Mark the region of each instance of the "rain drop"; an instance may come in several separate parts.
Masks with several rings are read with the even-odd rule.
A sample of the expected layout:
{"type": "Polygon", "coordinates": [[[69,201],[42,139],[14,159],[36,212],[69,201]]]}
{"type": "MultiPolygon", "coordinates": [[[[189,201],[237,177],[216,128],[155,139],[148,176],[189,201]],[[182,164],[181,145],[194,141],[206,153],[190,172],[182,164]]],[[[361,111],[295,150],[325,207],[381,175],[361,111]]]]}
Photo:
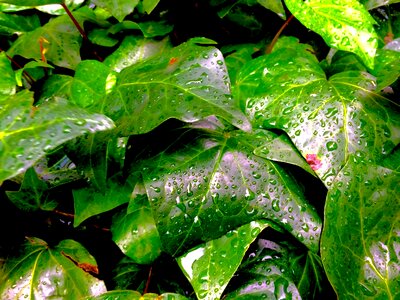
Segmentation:
{"type": "Polygon", "coordinates": [[[279,200],[276,199],[272,201],[272,209],[277,212],[278,212],[280,211],[279,200]]]}
{"type": "Polygon", "coordinates": [[[333,141],[329,141],[328,143],[327,141],[326,147],[328,151],[333,151],[337,149],[338,147],[337,143],[333,141]]]}

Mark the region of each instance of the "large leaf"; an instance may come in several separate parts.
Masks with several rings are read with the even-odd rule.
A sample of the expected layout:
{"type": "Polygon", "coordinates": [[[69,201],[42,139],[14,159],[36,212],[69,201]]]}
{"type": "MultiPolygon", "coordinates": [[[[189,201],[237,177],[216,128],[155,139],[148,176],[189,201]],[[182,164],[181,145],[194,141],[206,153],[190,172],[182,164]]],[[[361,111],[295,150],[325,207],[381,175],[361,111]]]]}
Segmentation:
{"type": "Polygon", "coordinates": [[[193,137],[194,142],[174,152],[166,152],[155,158],[142,162],[144,181],[164,248],[167,252],[175,254],[201,240],[215,239],[232,229],[261,218],[271,219],[279,224],[311,249],[317,252],[321,222],[314,210],[307,202],[296,184],[278,164],[254,155],[253,150],[271,137],[266,132],[260,131],[255,134],[249,134],[234,131],[219,137],[193,137]]]}
{"type": "Polygon", "coordinates": [[[126,290],[113,290],[100,295],[95,297],[91,297],[86,300],[108,300],[112,299],[125,300],[185,300],[189,299],[184,296],[178,294],[170,293],[164,293],[160,295],[153,293],[147,293],[143,295],[136,291],[126,290]]]}
{"type": "Polygon", "coordinates": [[[42,240],[35,238],[28,238],[28,244],[23,255],[17,260],[11,261],[6,265],[7,281],[0,283],[0,293],[1,299],[49,299],[53,298],[76,299],[81,299],[90,296],[97,296],[107,291],[104,283],[90,274],[98,274],[98,269],[95,259],[78,243],[72,240],[64,240],[54,247],[50,247],[42,240]]]}
{"type": "Polygon", "coordinates": [[[60,4],[64,1],[62,0],[0,0],[0,3],[5,3],[14,5],[19,6],[38,6],[50,4],[60,4]]]}
{"type": "Polygon", "coordinates": [[[210,241],[199,247],[194,248],[177,259],[182,270],[192,285],[197,295],[198,299],[219,299],[227,285],[239,266],[243,258],[246,251],[261,231],[267,227],[268,223],[264,221],[254,221],[229,232],[224,236],[218,239],[210,241]]]}
{"type": "Polygon", "coordinates": [[[112,1],[104,0],[93,0],[93,3],[105,9],[111,13],[117,20],[121,22],[127,15],[131,14],[139,2],[139,0],[116,0],[112,1]]]}
{"type": "Polygon", "coordinates": [[[374,164],[357,156],[352,156],[332,187],[328,194],[325,212],[325,222],[321,246],[321,252],[323,263],[329,279],[340,299],[396,299],[400,293],[400,260],[399,256],[400,248],[400,204],[399,200],[400,188],[400,173],[374,164]]]}
{"type": "Polygon", "coordinates": [[[250,124],[237,107],[230,94],[230,82],[221,52],[213,47],[204,47],[188,42],[145,61],[124,69],[118,74],[116,86],[103,103],[99,103],[98,110],[115,120],[123,135],[136,134],[148,132],[166,120],[172,118],[176,118],[188,122],[193,122],[205,117],[212,115],[220,116],[243,130],[250,131],[250,124]]]}
{"type": "Polygon", "coordinates": [[[59,99],[45,103],[38,107],[32,107],[33,99],[33,95],[29,92],[25,90],[15,95],[8,97],[0,106],[0,182],[25,171],[37,160],[48,151],[67,141],[87,133],[107,130],[113,128],[113,122],[105,116],[97,114],[90,114],[81,109],[67,104],[65,100],[59,99]]]}
{"type": "Polygon", "coordinates": [[[337,49],[349,51],[358,54],[366,65],[372,69],[374,66],[374,58],[378,43],[376,34],[373,26],[376,22],[371,16],[363,5],[356,0],[309,0],[305,1],[291,0],[285,0],[286,5],[293,15],[308,28],[314,31],[322,36],[328,45],[337,49]]]}
{"type": "Polygon", "coordinates": [[[0,13],[0,33],[3,35],[8,35],[19,34],[33,30],[40,26],[39,18],[35,15],[31,16],[24,16],[2,13],[0,13]]]}
{"type": "Polygon", "coordinates": [[[373,76],[367,73],[358,71],[351,71],[335,74],[328,81],[314,56],[299,46],[297,50],[293,48],[289,49],[282,48],[267,56],[260,57],[245,65],[237,78],[238,84],[235,89],[254,125],[258,127],[277,128],[286,131],[293,142],[323,182],[329,186],[346,162],[350,154],[355,154],[359,156],[374,155],[378,158],[388,154],[400,140],[400,116],[398,112],[399,106],[386,99],[374,90],[376,86],[373,76]]]}

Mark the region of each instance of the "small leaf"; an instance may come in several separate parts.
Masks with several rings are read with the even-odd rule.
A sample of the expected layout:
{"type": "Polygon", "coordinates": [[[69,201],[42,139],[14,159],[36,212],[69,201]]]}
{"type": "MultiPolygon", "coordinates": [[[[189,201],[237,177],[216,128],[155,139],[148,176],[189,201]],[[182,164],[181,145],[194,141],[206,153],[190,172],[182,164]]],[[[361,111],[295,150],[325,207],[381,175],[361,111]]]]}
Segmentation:
{"type": "Polygon", "coordinates": [[[400,266],[399,255],[400,247],[398,234],[400,230],[400,204],[398,196],[400,192],[400,173],[371,163],[356,156],[352,156],[342,171],[338,176],[335,183],[328,193],[325,212],[325,222],[321,244],[321,254],[323,263],[329,279],[340,298],[368,299],[395,299],[400,293],[400,277],[399,272],[400,266]]]}
{"type": "Polygon", "coordinates": [[[178,263],[185,275],[192,285],[199,299],[219,299],[227,285],[239,266],[247,249],[261,231],[267,227],[269,223],[262,221],[254,221],[229,232],[224,236],[216,240],[212,240],[201,246],[193,249],[181,256],[177,258],[178,263]]]}
{"type": "Polygon", "coordinates": [[[235,104],[230,94],[230,84],[229,79],[222,55],[218,50],[212,47],[204,47],[195,45],[189,42],[172,49],[143,62],[124,69],[118,74],[116,86],[103,103],[99,103],[98,110],[115,120],[123,135],[146,133],[170,118],[175,118],[187,122],[193,122],[211,115],[217,115],[246,131],[250,131],[250,124],[235,104]]]}
{"type": "Polygon", "coordinates": [[[286,18],[286,14],[281,0],[257,0],[257,1],[259,4],[275,13],[281,18],[285,20],[286,18]]]}
{"type": "Polygon", "coordinates": [[[106,47],[114,47],[118,42],[118,40],[109,36],[108,34],[108,30],[104,29],[93,29],[88,35],[89,40],[94,44],[106,47]]]}
{"type": "Polygon", "coordinates": [[[42,240],[35,238],[28,238],[28,244],[23,255],[17,261],[10,260],[6,265],[7,281],[0,283],[0,299],[42,299],[59,298],[80,299],[92,296],[97,296],[107,291],[104,282],[92,276],[90,273],[98,274],[96,260],[80,244],[72,240],[64,240],[54,247],[50,247],[42,240]]]}
{"type": "Polygon", "coordinates": [[[377,35],[373,27],[376,22],[362,5],[356,0],[309,0],[304,2],[296,0],[285,0],[285,3],[293,15],[308,28],[322,36],[328,45],[337,49],[349,51],[359,55],[364,62],[371,70],[374,66],[374,59],[378,43],[377,40],[377,35]]]}
{"type": "Polygon", "coordinates": [[[160,0],[143,0],[143,7],[146,13],[150,14],[158,4],[160,0]]]}
{"type": "Polygon", "coordinates": [[[105,0],[93,0],[93,3],[102,8],[103,8],[108,11],[120,22],[128,15],[131,14],[139,2],[139,0],[116,0],[109,2],[111,1],[105,0]]]}
{"type": "Polygon", "coordinates": [[[74,190],[73,191],[75,215],[74,222],[74,227],[76,227],[88,218],[113,209],[125,203],[129,202],[132,191],[132,188],[129,184],[121,185],[116,182],[109,181],[108,186],[104,192],[99,192],[95,189],[91,187],[74,190]]]}
{"type": "Polygon", "coordinates": [[[7,191],[6,193],[11,202],[13,202],[19,209],[29,211],[35,211],[40,209],[45,210],[51,210],[55,208],[56,204],[52,203],[46,202],[45,192],[47,191],[48,187],[46,183],[38,178],[37,174],[33,168],[29,168],[26,172],[21,186],[19,191],[7,191]]]}
{"type": "Polygon", "coordinates": [[[137,195],[131,201],[134,207],[129,209],[126,214],[124,213],[118,215],[113,218],[113,223],[111,229],[113,236],[113,240],[125,255],[131,258],[135,263],[142,264],[148,264],[153,262],[161,253],[161,241],[146,195],[137,195]]]}
{"type": "Polygon", "coordinates": [[[113,128],[113,124],[111,120],[102,115],[96,114],[90,114],[83,110],[67,104],[62,98],[55,101],[46,103],[38,107],[32,107],[33,99],[33,95],[29,92],[25,90],[7,98],[0,107],[0,182],[23,172],[33,165],[36,160],[45,155],[45,153],[67,141],[89,132],[94,132],[107,130],[113,128]]]}

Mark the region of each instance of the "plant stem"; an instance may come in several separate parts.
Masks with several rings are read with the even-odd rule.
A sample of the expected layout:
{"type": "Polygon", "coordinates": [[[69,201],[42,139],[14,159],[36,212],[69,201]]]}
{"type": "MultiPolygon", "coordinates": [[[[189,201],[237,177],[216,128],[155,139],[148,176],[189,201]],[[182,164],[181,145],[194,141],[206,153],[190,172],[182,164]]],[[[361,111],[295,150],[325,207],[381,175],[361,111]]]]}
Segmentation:
{"type": "Polygon", "coordinates": [[[270,54],[271,53],[273,48],[285,27],[287,27],[289,23],[293,18],[293,15],[290,15],[289,17],[281,27],[276,34],[271,42],[267,48],[265,52],[266,54],[270,54]]]}
{"type": "MultiPolygon", "coordinates": [[[[5,52],[6,56],[10,61],[13,64],[19,69],[22,69],[22,66],[11,57],[1,48],[0,47],[0,52],[5,52]]],[[[32,86],[35,82],[35,81],[28,72],[24,70],[23,73],[24,76],[28,83],[32,86]]]]}
{"type": "Polygon", "coordinates": [[[152,273],[152,266],[150,266],[148,277],[145,288],[144,289],[143,294],[144,294],[148,293],[148,289],[150,284],[152,273]]]}
{"type": "MultiPolygon", "coordinates": [[[[84,30],[68,8],[64,1],[63,3],[62,1],[61,5],[69,17],[72,21],[82,37],[89,45],[93,45],[92,44],[88,38],[84,30]]],[[[99,56],[95,50],[92,50],[93,55],[100,61],[102,62],[103,60],[103,58],[99,56]]]]}

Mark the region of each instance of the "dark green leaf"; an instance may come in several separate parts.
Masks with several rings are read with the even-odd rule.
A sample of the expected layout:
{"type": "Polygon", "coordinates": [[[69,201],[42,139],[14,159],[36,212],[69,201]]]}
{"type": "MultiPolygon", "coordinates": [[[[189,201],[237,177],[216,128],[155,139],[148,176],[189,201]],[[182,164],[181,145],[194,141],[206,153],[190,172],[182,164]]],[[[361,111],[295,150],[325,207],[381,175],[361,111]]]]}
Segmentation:
{"type": "Polygon", "coordinates": [[[185,275],[191,283],[199,299],[219,299],[227,285],[239,266],[245,253],[250,245],[255,239],[261,231],[267,227],[268,223],[264,221],[254,221],[229,232],[224,236],[216,240],[212,240],[201,246],[193,249],[176,259],[185,275]]]}
{"type": "Polygon", "coordinates": [[[215,239],[232,229],[261,218],[266,218],[278,223],[313,251],[317,251],[321,222],[314,210],[305,200],[297,185],[280,166],[275,163],[252,154],[255,149],[269,139],[268,132],[260,131],[255,134],[246,134],[242,132],[231,132],[223,137],[208,138],[192,137],[196,142],[187,144],[186,148],[170,153],[163,153],[158,157],[143,162],[143,175],[147,191],[164,248],[167,252],[175,254],[201,240],[215,239]]]}
{"type": "Polygon", "coordinates": [[[235,89],[236,93],[242,100],[248,114],[254,125],[269,128],[278,128],[286,131],[293,142],[319,177],[329,186],[348,159],[350,154],[355,154],[359,156],[374,155],[378,158],[388,154],[400,140],[400,115],[396,112],[400,107],[375,92],[376,84],[373,76],[365,72],[355,71],[344,72],[333,75],[328,81],[314,56],[301,48],[296,51],[295,49],[280,49],[267,56],[256,59],[244,66],[238,77],[238,85],[235,89]]]}
{"type": "Polygon", "coordinates": [[[165,51],[170,48],[170,42],[166,39],[161,41],[157,41],[140,38],[133,36],[127,36],[122,42],[116,51],[110,55],[105,59],[104,64],[108,66],[115,71],[118,72],[125,68],[135,64],[146,60],[152,57],[165,51]]]}
{"type": "MultiPolygon", "coordinates": [[[[0,77],[0,96],[12,95],[16,93],[16,85],[15,74],[11,66],[10,60],[9,60],[4,52],[0,53],[0,71],[2,75],[0,77]]],[[[0,104],[2,101],[0,97],[0,99],[0,104]]]]}
{"type": "Polygon", "coordinates": [[[377,35],[373,27],[376,22],[362,5],[356,0],[311,0],[306,2],[295,0],[285,0],[285,3],[292,14],[308,28],[322,36],[328,45],[337,49],[349,51],[359,55],[366,65],[372,69],[374,66],[374,58],[377,47],[377,35]]]}
{"type": "Polygon", "coordinates": [[[104,192],[99,192],[95,189],[90,187],[76,190],[73,190],[75,214],[74,223],[74,228],[90,217],[113,209],[125,203],[128,203],[133,189],[129,184],[121,185],[113,181],[109,181],[108,186],[104,192]]]}
{"type": "Polygon", "coordinates": [[[139,0],[116,0],[112,1],[104,0],[93,0],[93,3],[106,10],[110,12],[117,20],[121,22],[127,15],[131,14],[139,2],[139,0]]]}
{"type": "Polygon", "coordinates": [[[250,130],[250,125],[245,117],[236,106],[230,94],[230,84],[222,54],[216,48],[198,46],[191,43],[186,43],[143,62],[124,69],[118,74],[115,88],[108,96],[105,102],[98,105],[102,112],[115,120],[123,135],[146,133],[170,118],[176,118],[186,122],[193,122],[211,115],[216,115],[222,117],[236,126],[246,131],[250,130]]]}
{"type": "Polygon", "coordinates": [[[109,36],[108,34],[108,30],[104,29],[93,29],[88,35],[89,40],[94,44],[106,47],[111,47],[115,46],[118,42],[118,40],[109,36]]]}
{"type": "Polygon", "coordinates": [[[110,291],[103,294],[99,296],[89,298],[86,300],[108,300],[112,299],[125,300],[186,300],[187,298],[181,295],[172,293],[165,293],[160,295],[153,293],[148,293],[143,295],[136,291],[126,290],[113,290],[115,291],[110,291]]]}
{"type": "Polygon", "coordinates": [[[376,8],[382,6],[390,5],[391,4],[400,2],[400,0],[361,0],[363,1],[359,1],[364,4],[365,7],[369,10],[375,9],[376,8]]]}
{"type": "Polygon", "coordinates": [[[400,150],[398,146],[395,151],[388,156],[382,161],[382,165],[383,167],[391,169],[395,171],[400,172],[400,150]]]}
{"type": "Polygon", "coordinates": [[[60,0],[0,0],[0,3],[5,3],[14,5],[19,6],[38,6],[50,4],[60,4],[64,1],[60,0]]]}
{"type": "Polygon", "coordinates": [[[2,13],[0,13],[0,34],[5,35],[11,35],[15,34],[19,35],[26,32],[31,31],[35,29],[41,25],[39,19],[36,15],[30,16],[24,16],[2,13]]]}
{"type": "Polygon", "coordinates": [[[58,98],[71,99],[71,86],[73,81],[73,77],[66,75],[62,75],[56,74],[49,77],[45,82],[42,88],[40,99],[40,102],[44,102],[58,97],[58,98]]]}
{"type": "Polygon", "coordinates": [[[85,111],[73,106],[67,104],[62,98],[54,101],[45,103],[38,107],[32,107],[33,99],[32,94],[25,90],[9,97],[0,106],[0,182],[23,172],[48,151],[67,141],[89,132],[94,132],[107,130],[113,128],[113,122],[101,114],[90,114],[85,111]]]}
{"type": "Polygon", "coordinates": [[[39,179],[34,169],[30,167],[26,172],[21,186],[19,191],[10,191],[6,192],[8,197],[18,208],[22,210],[33,211],[41,209],[44,210],[50,210],[55,209],[56,203],[46,201],[45,193],[48,188],[47,184],[42,180],[39,179]]]}
{"type": "Polygon", "coordinates": [[[282,2],[282,0],[258,0],[258,2],[259,4],[275,13],[281,18],[284,19],[286,19],[286,15],[282,2]]]}
{"type": "Polygon", "coordinates": [[[118,246],[124,254],[131,258],[135,263],[142,264],[148,264],[154,261],[161,253],[161,241],[146,195],[136,195],[136,197],[131,200],[132,204],[126,213],[120,214],[114,217],[111,229],[113,236],[113,240],[118,246]]]}
{"type": "Polygon", "coordinates": [[[141,266],[135,263],[128,257],[124,256],[118,263],[116,267],[113,271],[114,276],[113,281],[115,284],[115,289],[120,290],[132,289],[139,290],[139,287],[145,285],[145,276],[141,266]]]}
{"type": "Polygon", "coordinates": [[[92,296],[97,296],[107,291],[104,283],[90,274],[98,274],[98,269],[95,259],[78,243],[72,240],[63,240],[55,247],[50,247],[42,240],[35,238],[28,238],[28,244],[23,255],[17,260],[11,261],[6,265],[7,281],[0,283],[0,299],[46,299],[57,298],[80,299],[92,296]]]}
{"type": "Polygon", "coordinates": [[[270,160],[292,164],[297,166],[303,169],[312,175],[316,176],[314,171],[312,170],[310,166],[304,159],[295,147],[290,140],[284,133],[268,141],[262,146],[254,149],[254,154],[259,156],[270,160]]]}
{"type": "Polygon", "coordinates": [[[357,156],[352,156],[338,177],[328,194],[326,205],[324,229],[321,244],[321,252],[323,263],[329,279],[340,299],[396,299],[400,293],[400,277],[399,273],[400,265],[399,257],[400,205],[399,199],[400,189],[400,173],[374,164],[357,156]]]}
{"type": "MultiPolygon", "coordinates": [[[[36,71],[40,70],[39,73],[40,73],[40,77],[44,77],[44,73],[42,69],[43,68],[53,69],[54,67],[45,62],[39,61],[31,61],[26,64],[20,69],[18,69],[15,73],[16,80],[19,86],[20,86],[24,85],[22,83],[23,75],[26,70],[29,70],[28,73],[32,78],[32,73],[36,73],[34,69],[36,69],[36,71]]],[[[35,79],[39,79],[41,78],[37,78],[35,79]]]]}

